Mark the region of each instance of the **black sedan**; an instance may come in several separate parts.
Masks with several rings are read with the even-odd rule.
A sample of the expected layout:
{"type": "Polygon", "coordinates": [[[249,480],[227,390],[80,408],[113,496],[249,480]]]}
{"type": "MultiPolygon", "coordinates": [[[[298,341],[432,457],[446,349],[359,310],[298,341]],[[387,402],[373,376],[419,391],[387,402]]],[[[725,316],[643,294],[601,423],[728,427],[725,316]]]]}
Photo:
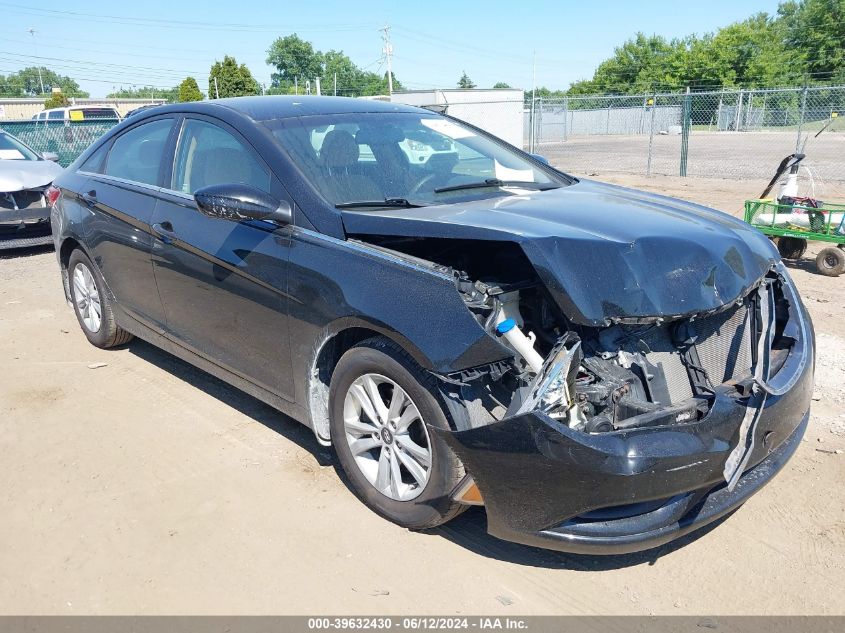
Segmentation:
{"type": "Polygon", "coordinates": [[[409,529],[443,524],[471,504],[485,505],[490,533],[505,539],[568,551],[603,553],[635,551],[659,545],[728,514],[766,483],[794,453],[807,425],[812,390],[814,342],[811,324],[794,286],[769,240],[752,228],[722,213],[692,204],[568,176],[476,128],[424,109],[344,98],[256,97],[164,106],[130,117],[94,144],[55,182],[60,191],[53,213],[53,233],[66,293],[86,337],[98,347],[113,347],[138,336],[246,391],[310,427],[321,444],[332,445],[355,493],[377,513],[409,529]]]}

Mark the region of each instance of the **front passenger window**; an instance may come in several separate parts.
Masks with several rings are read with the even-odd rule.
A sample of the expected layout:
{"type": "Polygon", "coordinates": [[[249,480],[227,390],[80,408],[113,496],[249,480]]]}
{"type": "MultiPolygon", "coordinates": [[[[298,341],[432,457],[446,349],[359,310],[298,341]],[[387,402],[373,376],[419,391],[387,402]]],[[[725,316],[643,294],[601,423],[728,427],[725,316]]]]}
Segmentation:
{"type": "Polygon", "coordinates": [[[140,125],[119,136],[113,143],[108,156],[104,172],[106,175],[151,185],[158,185],[158,177],[168,137],[173,123],[173,119],[160,119],[155,121],[140,125]]]}
{"type": "Polygon", "coordinates": [[[270,174],[244,144],[227,131],[213,124],[198,120],[188,119],[185,123],[180,137],[173,174],[171,189],[184,193],[191,194],[204,187],[223,184],[247,184],[269,193],[270,189],[270,174]]]}

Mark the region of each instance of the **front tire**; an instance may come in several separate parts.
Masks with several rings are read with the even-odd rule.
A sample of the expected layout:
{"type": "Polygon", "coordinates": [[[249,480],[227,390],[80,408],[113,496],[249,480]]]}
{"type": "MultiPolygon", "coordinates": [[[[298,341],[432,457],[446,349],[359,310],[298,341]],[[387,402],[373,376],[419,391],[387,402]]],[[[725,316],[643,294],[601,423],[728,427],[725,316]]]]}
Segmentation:
{"type": "Polygon", "coordinates": [[[451,450],[429,427],[450,429],[433,376],[422,370],[410,356],[390,340],[383,337],[376,337],[357,344],[341,357],[332,376],[329,399],[331,432],[334,448],[355,494],[376,513],[406,528],[422,530],[447,522],[467,507],[453,500],[451,494],[465,474],[462,464],[451,450]]]}
{"type": "Polygon", "coordinates": [[[71,297],[76,315],[81,328],[89,342],[100,348],[109,348],[124,344],[131,340],[132,336],[116,324],[111,302],[105,290],[105,285],[98,270],[83,251],[77,249],[72,252],[68,264],[68,269],[71,297]]]}

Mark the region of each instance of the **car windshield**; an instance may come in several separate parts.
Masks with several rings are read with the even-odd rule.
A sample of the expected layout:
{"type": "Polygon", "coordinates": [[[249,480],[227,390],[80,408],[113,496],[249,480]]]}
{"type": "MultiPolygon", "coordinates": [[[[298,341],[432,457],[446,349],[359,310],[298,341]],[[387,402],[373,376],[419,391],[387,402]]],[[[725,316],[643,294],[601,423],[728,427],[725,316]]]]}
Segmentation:
{"type": "Polygon", "coordinates": [[[0,133],[0,160],[30,160],[32,161],[39,160],[39,155],[17,139],[5,133],[0,133]]]}
{"type": "Polygon", "coordinates": [[[565,177],[528,159],[523,155],[457,121],[433,114],[417,113],[357,113],[353,114],[317,115],[265,121],[284,151],[288,153],[310,182],[326,200],[338,207],[404,207],[446,203],[485,197],[518,195],[526,192],[556,188],[570,183],[565,177]]]}

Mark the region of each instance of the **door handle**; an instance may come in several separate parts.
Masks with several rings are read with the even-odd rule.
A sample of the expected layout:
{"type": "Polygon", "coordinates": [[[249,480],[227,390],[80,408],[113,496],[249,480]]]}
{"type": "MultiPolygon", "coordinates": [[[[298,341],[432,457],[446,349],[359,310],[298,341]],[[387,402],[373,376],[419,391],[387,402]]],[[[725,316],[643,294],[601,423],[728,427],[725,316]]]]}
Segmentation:
{"type": "Polygon", "coordinates": [[[80,195],[80,197],[84,204],[90,207],[96,205],[98,201],[95,189],[90,191],[85,192],[80,195]]]}
{"type": "Polygon", "coordinates": [[[166,244],[170,244],[177,237],[172,225],[168,220],[160,223],[154,223],[151,227],[152,231],[160,240],[166,244]]]}

